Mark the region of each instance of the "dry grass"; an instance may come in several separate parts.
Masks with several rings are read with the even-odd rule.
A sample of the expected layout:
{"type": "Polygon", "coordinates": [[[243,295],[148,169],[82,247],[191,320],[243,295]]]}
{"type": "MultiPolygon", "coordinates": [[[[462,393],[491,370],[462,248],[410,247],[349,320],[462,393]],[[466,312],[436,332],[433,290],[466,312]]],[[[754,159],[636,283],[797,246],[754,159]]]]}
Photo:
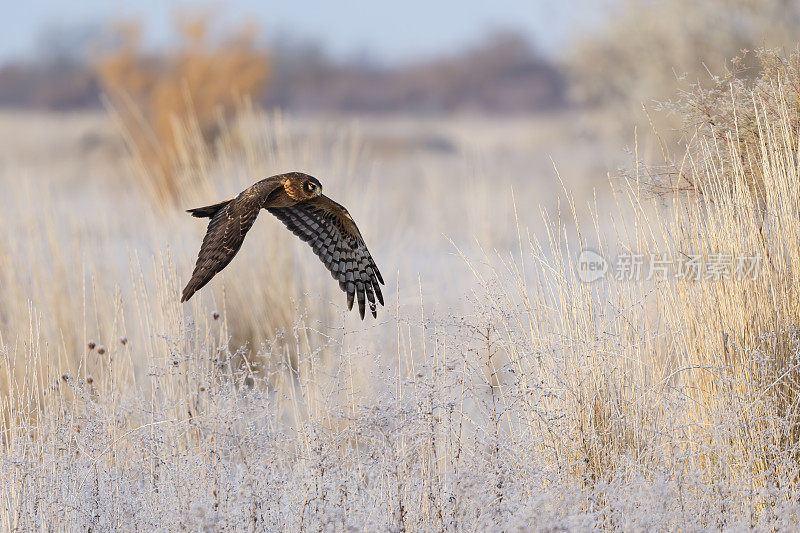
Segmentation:
{"type": "Polygon", "coordinates": [[[676,188],[656,206],[647,203],[649,176],[633,173],[612,204],[593,204],[588,221],[566,192],[559,211],[535,213],[528,195],[481,186],[490,176],[476,171],[475,184],[448,183],[444,175],[423,176],[432,193],[445,192],[437,210],[424,209],[407,216],[414,235],[393,226],[415,205],[406,202],[410,182],[348,182],[348,176],[367,174],[357,135],[290,136],[279,122],[246,110],[222,132],[216,153],[194,152],[179,181],[201,198],[234,188],[268,169],[294,165],[325,176],[326,190],[342,190],[347,205],[379,205],[382,214],[353,213],[365,229],[375,219],[385,240],[376,249],[387,264],[400,264],[385,250],[403,248],[408,272],[394,273],[385,319],[371,326],[334,314],[290,246],[279,252],[266,224],[256,230],[269,239],[243,250],[248,259],[269,248],[269,270],[251,260],[184,309],[177,302],[181,273],[189,270],[201,229],[132,193],[130,204],[74,229],[46,214],[64,214],[71,200],[30,194],[16,186],[2,230],[13,237],[32,230],[48,239],[13,238],[2,269],[2,405],[0,523],[4,529],[33,529],[58,524],[77,529],[240,528],[399,530],[553,529],[692,530],[795,529],[798,524],[798,298],[800,212],[793,115],[787,106],[771,109],[752,92],[747,103],[760,127],[758,138],[722,144],[705,135],[689,147],[683,168],[702,188],[676,188]],[[587,246],[610,258],[621,253],[760,255],[762,268],[755,278],[601,280],[588,285],[577,278],[575,256],[587,246]],[[459,254],[460,268],[449,263],[441,286],[430,287],[418,276],[432,252],[459,254]],[[114,246],[128,231],[139,242],[129,260],[115,266],[114,246]],[[740,148],[759,152],[759,188],[740,148]],[[464,209],[480,212],[493,205],[486,226],[464,219],[464,209]],[[420,230],[454,230],[447,248],[420,230]],[[235,328],[248,328],[249,347],[238,351],[235,328]],[[463,229],[496,237],[473,244],[463,229]],[[142,217],[136,228],[125,226],[127,209],[142,217]],[[83,346],[89,336],[105,345],[103,352],[83,346]],[[512,221],[498,231],[504,213],[512,221]],[[228,134],[245,141],[225,143],[228,134]]]}
{"type": "MultiPolygon", "coordinates": [[[[78,196],[67,189],[50,194],[39,190],[29,181],[7,178],[7,205],[0,222],[8,238],[3,245],[2,319],[5,333],[17,335],[30,318],[47,341],[60,368],[96,375],[98,362],[86,356],[86,339],[115,339],[122,334],[137,338],[156,336],[155,323],[163,335],[186,322],[176,298],[191,269],[207,225],[186,215],[182,209],[166,210],[131,182],[88,188],[78,196]],[[152,276],[163,271],[170,276],[158,281],[152,276]],[[142,306],[154,306],[160,313],[145,312],[142,306]],[[134,323],[125,323],[125,317],[137,316],[134,323]]],[[[245,357],[254,357],[264,342],[270,342],[295,364],[299,346],[290,333],[306,313],[330,325],[337,312],[328,303],[340,295],[304,253],[303,243],[293,243],[281,225],[261,222],[248,237],[248,247],[237,256],[236,264],[245,265],[226,283],[228,272],[186,306],[193,315],[208,319],[214,309],[222,314],[221,336],[245,357]]],[[[337,191],[352,189],[352,175],[362,166],[359,135],[354,128],[340,128],[333,143],[323,131],[297,139],[280,118],[245,109],[222,130],[217,141],[219,155],[213,156],[202,148],[199,131],[186,138],[188,143],[176,146],[184,156],[175,169],[176,185],[185,207],[209,204],[237,193],[259,177],[301,167],[317,173],[337,191]]],[[[134,157],[128,168],[134,179],[153,170],[134,157]]],[[[150,347],[139,359],[161,350],[150,347]]],[[[368,186],[369,176],[362,176],[361,187],[368,186]]],[[[23,342],[15,337],[4,342],[23,342]]]]}
{"type": "Polygon", "coordinates": [[[188,142],[200,143],[203,150],[213,150],[222,123],[233,114],[240,102],[261,91],[270,77],[270,60],[254,44],[255,32],[253,27],[247,25],[223,43],[214,43],[209,36],[209,19],[205,17],[175,19],[182,41],[167,58],[148,57],[142,49],[140,41],[141,26],[135,23],[119,24],[120,47],[97,60],[96,71],[113,111],[127,133],[131,150],[147,169],[145,185],[153,192],[156,199],[171,203],[178,199],[179,185],[175,175],[184,156],[184,147],[188,142]]]}

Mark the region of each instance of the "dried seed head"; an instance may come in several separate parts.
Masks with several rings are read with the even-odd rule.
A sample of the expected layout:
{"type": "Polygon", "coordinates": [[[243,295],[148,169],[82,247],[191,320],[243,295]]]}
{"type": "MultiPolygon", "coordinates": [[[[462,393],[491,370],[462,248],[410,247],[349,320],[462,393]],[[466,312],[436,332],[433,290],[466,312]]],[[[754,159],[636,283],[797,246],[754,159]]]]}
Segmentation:
{"type": "Polygon", "coordinates": [[[204,392],[205,391],[205,387],[202,386],[199,388],[200,392],[204,392]]]}
{"type": "Polygon", "coordinates": [[[94,349],[96,345],[95,341],[91,340],[89,340],[88,343],[88,348],[89,350],[93,350],[94,349]]]}
{"type": "Polygon", "coordinates": [[[218,320],[220,316],[220,313],[217,311],[213,311],[212,313],[212,317],[214,320],[218,320]]]}
{"type": "Polygon", "coordinates": [[[86,381],[88,384],[92,384],[93,382],[93,377],[91,375],[87,375],[86,377],[86,381]]]}
{"type": "Polygon", "coordinates": [[[62,374],[61,379],[65,382],[69,381],[71,377],[69,374],[65,373],[66,374],[62,374]]]}
{"type": "Polygon", "coordinates": [[[97,353],[101,355],[103,355],[106,351],[106,349],[104,345],[99,345],[97,348],[97,353]]]}
{"type": "Polygon", "coordinates": [[[120,338],[120,342],[122,345],[126,345],[128,341],[127,337],[123,336],[121,337],[120,338]]]}

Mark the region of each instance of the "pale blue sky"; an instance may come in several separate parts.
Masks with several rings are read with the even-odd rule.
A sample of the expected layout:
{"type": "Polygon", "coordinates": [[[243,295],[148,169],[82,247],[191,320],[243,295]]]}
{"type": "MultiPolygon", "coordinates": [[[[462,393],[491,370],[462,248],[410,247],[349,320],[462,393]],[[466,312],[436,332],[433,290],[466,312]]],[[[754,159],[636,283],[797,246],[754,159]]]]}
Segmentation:
{"type": "Polygon", "coordinates": [[[44,32],[56,28],[103,26],[105,21],[115,18],[136,17],[147,22],[146,42],[154,46],[170,42],[173,13],[178,9],[208,8],[226,24],[234,24],[255,18],[269,37],[290,36],[300,41],[315,40],[334,57],[365,55],[379,61],[402,61],[421,56],[445,53],[477,41],[490,30],[497,28],[511,28],[520,30],[545,53],[557,53],[577,31],[584,31],[598,19],[600,11],[612,0],[408,0],[393,2],[358,0],[320,1],[296,0],[241,0],[215,3],[180,0],[28,0],[8,2],[0,26],[0,62],[34,54],[44,32]]]}

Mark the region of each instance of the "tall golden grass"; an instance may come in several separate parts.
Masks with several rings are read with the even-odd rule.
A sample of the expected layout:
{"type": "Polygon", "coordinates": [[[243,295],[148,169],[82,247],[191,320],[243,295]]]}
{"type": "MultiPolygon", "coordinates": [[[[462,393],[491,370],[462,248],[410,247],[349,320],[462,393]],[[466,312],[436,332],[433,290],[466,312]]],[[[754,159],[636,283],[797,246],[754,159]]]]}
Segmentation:
{"type": "MultiPolygon", "coordinates": [[[[799,320],[796,289],[800,206],[798,183],[797,53],[787,56],[769,50],[757,54],[763,69],[752,83],[729,77],[710,90],[698,89],[684,103],[689,134],[685,155],[654,171],[642,166],[626,178],[624,208],[614,217],[615,237],[609,240],[598,234],[595,241],[607,256],[617,251],[669,257],[673,260],[695,256],[730,261],[730,277],[719,280],[671,278],[635,283],[602,283],[595,287],[563,287],[541,307],[562,309],[564,325],[556,329],[558,338],[565,335],[592,353],[604,337],[618,348],[604,347],[599,352],[619,352],[620,338],[628,341],[608,372],[620,372],[624,378],[598,383],[598,367],[579,370],[585,352],[577,352],[576,375],[591,383],[583,396],[606,406],[593,409],[588,423],[600,438],[602,453],[613,459],[618,453],[639,456],[642,445],[664,426],[666,390],[677,390],[690,404],[681,431],[681,452],[689,452],[697,469],[710,477],[740,477],[753,485],[796,487],[800,424],[796,327],[799,320]],[[758,274],[736,277],[737,257],[757,260],[758,274]],[[614,410],[624,405],[637,406],[624,417],[635,422],[620,429],[614,410]],[[654,189],[663,204],[658,210],[644,201],[654,189]]],[[[574,265],[568,264],[558,269],[565,280],[574,265]]],[[[591,471],[593,476],[607,469],[598,463],[591,471]]],[[[532,338],[547,337],[546,331],[536,330],[532,338]]],[[[600,227],[602,218],[597,215],[590,226],[600,227]]],[[[587,464],[595,463],[598,453],[591,452],[587,464]]],[[[581,441],[578,454],[587,457],[581,441]]],[[[588,239],[578,234],[581,247],[588,239]]],[[[755,507],[772,504],[761,500],[755,507]]]]}

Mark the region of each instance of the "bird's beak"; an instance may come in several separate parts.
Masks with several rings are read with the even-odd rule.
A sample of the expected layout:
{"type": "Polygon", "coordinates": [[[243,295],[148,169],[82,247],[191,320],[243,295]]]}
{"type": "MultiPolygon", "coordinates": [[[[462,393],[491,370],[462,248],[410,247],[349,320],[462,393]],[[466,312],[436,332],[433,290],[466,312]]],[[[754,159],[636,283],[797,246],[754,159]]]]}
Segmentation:
{"type": "Polygon", "coordinates": [[[319,187],[317,189],[317,195],[315,196],[319,196],[318,197],[322,195],[322,189],[323,188],[319,187]]]}

